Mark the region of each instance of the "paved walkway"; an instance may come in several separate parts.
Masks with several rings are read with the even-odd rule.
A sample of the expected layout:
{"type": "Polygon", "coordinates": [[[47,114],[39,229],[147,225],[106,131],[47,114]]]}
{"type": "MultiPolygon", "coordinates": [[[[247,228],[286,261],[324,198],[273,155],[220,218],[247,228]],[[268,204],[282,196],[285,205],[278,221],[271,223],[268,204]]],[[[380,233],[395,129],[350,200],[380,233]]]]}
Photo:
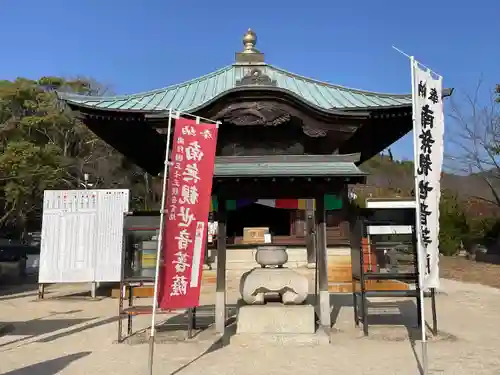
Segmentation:
{"type": "MultiPolygon", "coordinates": [[[[115,344],[117,301],[109,298],[91,302],[85,297],[55,298],[75,291],[74,287],[56,287],[49,290],[47,301],[37,302],[35,290],[10,295],[0,290],[0,322],[10,322],[15,329],[0,338],[0,374],[15,375],[89,374],[124,375],[147,374],[147,345],[115,344]]],[[[373,326],[369,338],[363,338],[353,326],[350,296],[335,297],[333,316],[336,323],[331,346],[305,347],[270,347],[252,343],[248,348],[230,344],[220,349],[209,339],[200,339],[193,342],[174,342],[157,344],[155,354],[155,374],[215,374],[220,375],[273,374],[365,374],[418,374],[419,341],[413,347],[404,326],[373,326]]],[[[477,285],[442,280],[443,294],[438,295],[438,307],[441,336],[429,342],[430,374],[500,374],[500,334],[500,290],[477,285]]],[[[382,315],[373,319],[379,323],[395,322],[413,325],[415,317],[411,302],[403,301],[396,306],[405,315],[404,319],[382,315]]],[[[202,304],[211,305],[214,299],[212,290],[204,290],[202,304]]],[[[140,317],[135,327],[147,327],[148,319],[140,317]]],[[[234,302],[237,293],[231,291],[228,298],[234,302]]],[[[387,313],[387,302],[384,307],[378,309],[380,313],[387,313]]]]}

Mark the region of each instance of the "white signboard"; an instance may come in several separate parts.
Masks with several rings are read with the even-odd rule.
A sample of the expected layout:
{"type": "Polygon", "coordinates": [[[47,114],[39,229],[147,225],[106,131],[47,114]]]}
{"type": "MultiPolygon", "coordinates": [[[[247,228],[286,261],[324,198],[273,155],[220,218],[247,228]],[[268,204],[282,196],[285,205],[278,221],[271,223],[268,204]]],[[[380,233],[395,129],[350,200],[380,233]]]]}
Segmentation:
{"type": "Polygon", "coordinates": [[[439,288],[439,215],[440,185],[443,157],[444,119],[442,97],[442,77],[435,78],[429,69],[424,69],[414,60],[412,66],[414,80],[413,85],[414,138],[415,158],[415,194],[417,202],[417,241],[421,266],[420,270],[424,273],[423,286],[424,290],[428,288],[439,288]]]}
{"type": "Polygon", "coordinates": [[[379,199],[373,200],[369,198],[366,201],[366,208],[381,209],[402,209],[409,208],[416,209],[416,204],[415,200],[391,199],[379,199]]]}
{"type": "Polygon", "coordinates": [[[409,234],[413,234],[413,226],[409,225],[410,226],[404,225],[371,225],[367,227],[367,233],[370,235],[388,235],[409,234]]]}
{"type": "Polygon", "coordinates": [[[129,196],[129,190],[99,190],[48,190],[44,192],[39,279],[39,283],[90,282],[111,282],[120,281],[121,275],[123,225],[124,213],[128,212],[129,196]]]}

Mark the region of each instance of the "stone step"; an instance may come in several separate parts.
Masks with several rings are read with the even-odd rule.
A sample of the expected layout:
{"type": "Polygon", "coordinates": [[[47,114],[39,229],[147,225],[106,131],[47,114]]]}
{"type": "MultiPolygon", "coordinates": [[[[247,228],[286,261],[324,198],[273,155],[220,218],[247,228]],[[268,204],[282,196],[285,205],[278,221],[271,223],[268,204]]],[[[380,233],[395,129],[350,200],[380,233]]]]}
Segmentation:
{"type": "MultiPolygon", "coordinates": [[[[408,290],[410,285],[399,281],[387,280],[382,282],[370,281],[367,282],[367,290],[373,291],[374,290],[408,290]]],[[[352,282],[329,282],[329,293],[352,293],[352,282]]],[[[153,287],[144,287],[140,288],[134,288],[134,296],[138,298],[148,298],[152,297],[154,291],[153,287]]],[[[206,287],[214,287],[216,282],[215,271],[204,271],[208,273],[208,275],[202,277],[202,285],[206,287]]],[[[235,285],[239,283],[239,278],[242,276],[238,273],[232,275],[228,275],[227,280],[235,285]]],[[[111,298],[119,298],[119,288],[117,287],[111,290],[111,298]]],[[[314,289],[314,285],[310,285],[311,293],[314,289]]],[[[359,291],[359,283],[357,283],[357,288],[359,291]]],[[[314,283],[311,279],[309,283],[314,283]]],[[[299,272],[303,274],[307,272],[299,272]]]]}
{"type": "MultiPolygon", "coordinates": [[[[226,270],[248,270],[259,266],[255,260],[255,254],[258,248],[250,248],[246,249],[228,249],[226,255],[226,270]]],[[[289,268],[296,268],[307,267],[307,252],[305,248],[288,248],[287,251],[288,257],[288,261],[286,265],[289,268]]],[[[340,247],[336,248],[328,248],[328,264],[350,264],[350,249],[347,247],[340,247]]],[[[211,250],[209,253],[210,259],[212,259],[211,265],[214,270],[216,267],[216,250],[211,250]]]]}
{"type": "MultiPolygon", "coordinates": [[[[378,282],[372,280],[367,282],[366,288],[368,291],[385,290],[393,291],[396,290],[409,290],[409,284],[402,282],[394,280],[386,280],[378,282]]],[[[329,283],[328,288],[330,293],[352,293],[352,282],[341,282],[337,283],[329,283]]],[[[359,283],[355,283],[358,291],[360,288],[359,283]]]]}

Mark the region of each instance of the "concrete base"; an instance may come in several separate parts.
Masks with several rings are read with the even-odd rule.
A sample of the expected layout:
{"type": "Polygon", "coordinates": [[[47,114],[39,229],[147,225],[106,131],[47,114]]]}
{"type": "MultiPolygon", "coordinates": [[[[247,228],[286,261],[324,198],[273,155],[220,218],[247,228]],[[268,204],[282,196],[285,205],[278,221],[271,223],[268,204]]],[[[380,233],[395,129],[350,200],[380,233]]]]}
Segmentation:
{"type": "Polygon", "coordinates": [[[324,330],[320,329],[316,332],[311,334],[270,334],[272,333],[257,334],[245,333],[237,334],[231,337],[230,342],[233,345],[238,345],[248,347],[256,346],[257,347],[261,347],[265,345],[288,346],[305,346],[330,345],[330,337],[324,330]]]}
{"type": "Polygon", "coordinates": [[[91,284],[91,297],[92,299],[96,299],[98,284],[99,283],[93,282],[91,284]]]}
{"type": "Polygon", "coordinates": [[[310,335],[315,333],[315,311],[313,305],[284,305],[280,303],[269,303],[265,305],[248,305],[240,307],[237,320],[237,329],[236,334],[269,334],[273,335],[302,334],[308,334],[310,335]]]}
{"type": "Polygon", "coordinates": [[[323,327],[331,327],[331,313],[330,298],[330,294],[328,290],[322,291],[324,290],[320,290],[319,293],[319,311],[320,325],[323,327]]]}
{"type": "Polygon", "coordinates": [[[215,320],[216,332],[221,335],[225,334],[225,330],[227,318],[226,307],[226,291],[216,291],[215,315],[215,320]]]}

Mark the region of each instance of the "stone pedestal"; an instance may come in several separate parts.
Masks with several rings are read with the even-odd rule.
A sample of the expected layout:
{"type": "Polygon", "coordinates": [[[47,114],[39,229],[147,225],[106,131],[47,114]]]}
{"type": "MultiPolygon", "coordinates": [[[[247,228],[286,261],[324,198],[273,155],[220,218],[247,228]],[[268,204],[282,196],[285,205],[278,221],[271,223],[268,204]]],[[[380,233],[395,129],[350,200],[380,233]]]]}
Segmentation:
{"type": "Polygon", "coordinates": [[[231,344],[243,345],[247,346],[267,344],[284,345],[328,345],[330,341],[329,336],[322,330],[316,331],[315,324],[315,311],[313,306],[309,305],[284,305],[280,303],[269,303],[265,305],[248,305],[240,307],[238,314],[236,333],[231,339],[231,344]]]}
{"type": "Polygon", "coordinates": [[[256,260],[262,268],[255,268],[245,273],[240,280],[240,291],[243,301],[249,305],[240,307],[237,320],[237,333],[231,340],[244,345],[257,344],[263,341],[278,344],[312,344],[329,343],[329,336],[322,330],[315,332],[315,308],[310,305],[302,305],[308,296],[308,277],[282,266],[287,262],[288,258],[285,247],[277,246],[258,247],[256,255],[256,260]]]}
{"type": "Polygon", "coordinates": [[[315,313],[313,305],[291,305],[287,306],[280,303],[269,303],[265,305],[250,305],[242,306],[239,310],[237,324],[237,334],[245,333],[256,334],[313,334],[315,331],[315,313]]]}

